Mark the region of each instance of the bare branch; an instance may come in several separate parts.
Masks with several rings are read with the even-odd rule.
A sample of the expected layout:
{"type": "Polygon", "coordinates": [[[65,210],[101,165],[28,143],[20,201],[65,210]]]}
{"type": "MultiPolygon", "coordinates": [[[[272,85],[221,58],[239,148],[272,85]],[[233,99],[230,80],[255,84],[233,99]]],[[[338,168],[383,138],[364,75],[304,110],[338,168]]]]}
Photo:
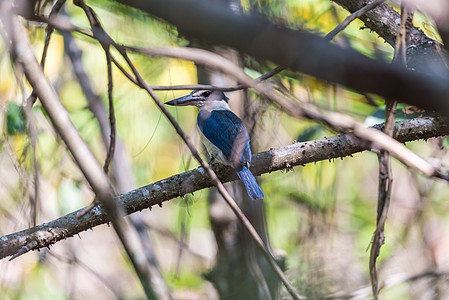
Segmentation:
{"type": "MultiPolygon", "coordinates": [[[[432,72],[446,74],[447,72],[447,53],[441,50],[441,45],[436,41],[426,36],[422,30],[413,26],[410,33],[410,43],[407,48],[407,65],[412,68],[425,72],[432,73],[432,72]]],[[[394,47],[396,43],[396,39],[399,29],[397,22],[401,18],[398,12],[388,5],[384,3],[369,11],[359,17],[369,29],[375,32],[389,44],[394,47]]],[[[364,0],[331,0],[352,13],[364,7],[367,2],[364,0]]]]}
{"type": "MultiPolygon", "coordinates": [[[[381,248],[385,242],[385,235],[384,230],[390,204],[393,179],[393,175],[391,167],[391,156],[389,152],[381,150],[378,156],[379,159],[378,194],[376,228],[373,234],[369,262],[369,266],[372,289],[374,299],[378,299],[378,276],[376,262],[381,248]]],[[[401,22],[396,41],[395,51],[392,63],[406,68],[406,50],[409,39],[409,35],[413,22],[414,11],[401,5],[401,22]]],[[[397,105],[397,101],[393,99],[386,99],[385,119],[386,119],[384,131],[386,135],[393,136],[394,124],[394,120],[396,115],[397,105]]]]}
{"type": "MultiPolygon", "coordinates": [[[[44,67],[47,55],[47,53],[51,36],[52,33],[54,28],[51,24],[49,24],[46,29],[46,33],[44,47],[41,59],[41,63],[42,67],[44,67]]],[[[50,13],[49,18],[52,18],[57,15],[64,4],[66,0],[57,0],[52,9],[50,13]]]]}
{"type": "MultiPolygon", "coordinates": [[[[116,124],[114,108],[113,101],[113,89],[112,66],[112,56],[110,52],[110,43],[99,41],[105,53],[106,59],[107,71],[108,93],[109,115],[110,135],[109,140],[109,144],[107,148],[107,154],[103,168],[106,174],[108,174],[109,166],[112,161],[115,152],[116,144],[116,124]]],[[[82,0],[79,0],[74,3],[83,9],[89,21],[91,28],[92,32],[100,32],[107,41],[111,38],[104,32],[99,19],[96,14],[91,7],[87,6],[82,0]]]]}
{"type": "MultiPolygon", "coordinates": [[[[138,243],[133,243],[132,237],[138,235],[134,227],[127,224],[125,220],[121,218],[124,213],[119,205],[115,200],[109,179],[71,121],[67,111],[62,104],[53,88],[44,74],[34,55],[26,35],[16,16],[12,12],[10,4],[7,0],[0,3],[0,16],[4,26],[9,29],[8,34],[11,39],[13,53],[17,63],[21,65],[28,80],[40,99],[52,122],[73,156],[76,162],[93,189],[108,215],[118,236],[139,276],[140,280],[148,298],[156,298],[149,279],[150,267],[146,262],[138,257],[143,251],[138,243]]],[[[27,244],[16,252],[15,257],[19,254],[27,252],[30,246],[34,246],[37,242],[30,239],[27,244]]]]}
{"type": "MultiPolygon", "coordinates": [[[[441,69],[442,61],[440,54],[433,55],[436,47],[434,41],[426,37],[421,31],[417,35],[415,27],[411,34],[413,47],[407,50],[412,51],[417,50],[417,54],[412,56],[415,63],[409,62],[410,66],[415,67],[421,65],[420,69],[425,70],[428,74],[412,71],[407,71],[379,60],[370,59],[351,49],[344,49],[336,45],[330,44],[321,37],[298,30],[294,30],[275,25],[260,15],[235,14],[226,7],[220,7],[220,2],[211,3],[204,0],[154,0],[150,1],[116,0],[122,3],[131,5],[172,22],[182,33],[202,39],[208,42],[227,45],[260,59],[272,61],[283,67],[302,72],[330,82],[338,83],[362,92],[376,93],[382,96],[428,109],[433,109],[449,115],[449,105],[446,100],[449,96],[449,88],[447,84],[447,72],[441,69]],[[196,22],[190,22],[194,15],[196,22]]],[[[388,27],[393,24],[379,23],[384,19],[394,23],[400,16],[385,3],[366,13],[361,18],[367,17],[374,12],[378,26],[388,27]],[[376,10],[389,13],[386,18],[376,10]]],[[[59,22],[60,18],[47,19],[42,17],[38,21],[47,22],[60,30],[73,31],[89,36],[85,31],[78,28],[68,21],[59,22]]],[[[347,2],[363,4],[350,12],[363,8],[365,1],[348,1],[347,2]]],[[[394,42],[397,31],[389,42],[394,42]]],[[[337,3],[345,2],[344,0],[333,0],[337,3]]]]}
{"type": "Polygon", "coordinates": [[[387,0],[376,0],[364,6],[350,15],[342,22],[324,37],[325,40],[329,41],[333,39],[338,33],[342,31],[353,21],[357,18],[359,18],[370,10],[385,2],[387,0]]]}
{"type": "MultiPolygon", "coordinates": [[[[251,171],[256,175],[260,175],[320,161],[346,157],[356,153],[370,149],[370,145],[356,137],[352,132],[331,137],[302,143],[295,143],[291,145],[256,154],[253,158],[251,171]]],[[[83,208],[50,222],[25,230],[0,237],[0,259],[13,255],[18,251],[26,246],[28,251],[47,247],[61,240],[110,221],[101,205],[96,207],[79,220],[76,216],[83,208]]],[[[123,209],[129,214],[157,205],[161,206],[165,201],[213,186],[212,181],[202,167],[193,170],[178,174],[132,191],[117,197],[118,202],[122,205],[123,209]]],[[[395,122],[394,136],[397,141],[403,143],[409,141],[440,136],[449,135],[449,125],[447,121],[439,118],[419,118],[395,122]]],[[[213,165],[222,183],[239,179],[232,168],[221,165],[213,165]]],[[[373,127],[382,131],[384,124],[373,127]]]]}
{"type": "Polygon", "coordinates": [[[449,115],[449,105],[446,100],[449,96],[449,90],[446,77],[433,76],[406,70],[379,60],[373,60],[352,49],[344,49],[336,45],[330,44],[321,37],[301,30],[293,30],[273,23],[260,14],[252,13],[239,14],[233,11],[221,1],[191,0],[155,0],[147,1],[125,0],[116,0],[118,2],[132,6],[170,22],[178,28],[179,32],[188,36],[197,38],[211,44],[220,44],[232,47],[257,58],[273,62],[280,66],[308,74],[327,81],[341,84],[359,91],[376,93],[382,96],[428,109],[435,109],[449,115]]]}

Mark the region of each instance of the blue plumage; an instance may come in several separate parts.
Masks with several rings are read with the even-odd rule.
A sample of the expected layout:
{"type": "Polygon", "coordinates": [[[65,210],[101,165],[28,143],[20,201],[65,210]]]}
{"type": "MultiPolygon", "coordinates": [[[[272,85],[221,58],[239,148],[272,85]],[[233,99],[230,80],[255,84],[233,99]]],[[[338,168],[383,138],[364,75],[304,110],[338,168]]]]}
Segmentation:
{"type": "Polygon", "coordinates": [[[203,142],[211,157],[224,164],[229,164],[236,170],[239,177],[245,185],[249,195],[253,199],[263,199],[264,195],[249,168],[251,160],[251,152],[248,134],[242,122],[229,108],[226,97],[222,92],[200,91],[193,91],[191,94],[177,99],[172,100],[166,103],[170,105],[192,105],[200,107],[197,119],[197,124],[203,135],[203,142]]]}
{"type": "Polygon", "coordinates": [[[241,170],[236,172],[244,184],[250,197],[253,199],[263,199],[264,195],[255,178],[247,166],[243,166],[241,170]]]}
{"type": "Polygon", "coordinates": [[[209,141],[223,152],[223,154],[227,161],[221,163],[230,163],[236,168],[240,165],[245,165],[251,161],[251,152],[249,142],[249,137],[246,130],[241,121],[231,110],[216,110],[211,112],[202,110],[198,114],[197,123],[200,130],[209,141]],[[240,158],[237,153],[241,153],[240,158]]]}

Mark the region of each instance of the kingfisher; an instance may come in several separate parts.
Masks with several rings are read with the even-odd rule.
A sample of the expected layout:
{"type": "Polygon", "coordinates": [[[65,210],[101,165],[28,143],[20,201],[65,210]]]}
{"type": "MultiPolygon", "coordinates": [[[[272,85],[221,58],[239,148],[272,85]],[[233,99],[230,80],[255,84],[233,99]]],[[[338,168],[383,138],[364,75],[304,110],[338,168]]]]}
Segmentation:
{"type": "Polygon", "coordinates": [[[263,199],[264,195],[250,169],[251,156],[250,141],[248,133],[242,122],[230,109],[228,103],[228,99],[224,93],[220,91],[200,90],[194,90],[188,95],[168,101],[164,104],[175,106],[194,106],[199,107],[199,112],[197,118],[197,125],[201,133],[201,139],[212,161],[215,160],[223,164],[232,166],[244,184],[249,195],[253,199],[263,199]]]}

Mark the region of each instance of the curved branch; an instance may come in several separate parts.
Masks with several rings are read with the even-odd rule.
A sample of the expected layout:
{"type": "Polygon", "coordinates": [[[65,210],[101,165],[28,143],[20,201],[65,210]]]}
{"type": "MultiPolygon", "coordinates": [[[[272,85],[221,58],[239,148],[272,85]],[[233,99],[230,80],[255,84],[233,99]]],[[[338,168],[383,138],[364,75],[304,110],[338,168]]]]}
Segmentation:
{"type": "Polygon", "coordinates": [[[334,44],[330,44],[321,37],[299,29],[295,30],[275,24],[260,14],[248,12],[243,13],[235,12],[222,1],[194,0],[153,0],[149,1],[127,0],[115,0],[121,3],[132,6],[169,22],[177,27],[180,33],[190,37],[194,37],[211,44],[220,44],[232,47],[257,58],[274,62],[280,66],[311,75],[323,80],[341,84],[356,90],[375,93],[382,96],[428,109],[434,109],[449,115],[449,104],[446,100],[449,96],[449,88],[447,84],[447,75],[440,77],[435,74],[431,75],[406,70],[379,60],[371,59],[352,49],[344,49],[334,44]]]}
{"type": "MultiPolygon", "coordinates": [[[[319,161],[345,157],[371,148],[369,143],[363,142],[352,133],[346,133],[327,138],[301,143],[295,143],[291,145],[256,154],[253,158],[252,173],[259,175],[319,161]]],[[[70,237],[88,229],[109,222],[107,215],[101,206],[97,206],[78,220],[77,215],[82,209],[68,214],[50,222],[25,230],[0,237],[0,259],[13,255],[19,252],[23,253],[49,246],[63,239],[70,237]]],[[[117,199],[123,207],[127,215],[157,205],[162,206],[162,203],[171,199],[209,187],[213,185],[211,180],[203,168],[197,168],[193,170],[178,174],[118,196],[117,199]]],[[[449,135],[449,125],[447,121],[439,118],[429,117],[396,122],[394,136],[399,142],[403,142],[440,136],[449,135]]],[[[231,168],[221,165],[213,165],[222,183],[237,180],[237,176],[231,168]]],[[[383,130],[383,123],[374,127],[383,130]]]]}

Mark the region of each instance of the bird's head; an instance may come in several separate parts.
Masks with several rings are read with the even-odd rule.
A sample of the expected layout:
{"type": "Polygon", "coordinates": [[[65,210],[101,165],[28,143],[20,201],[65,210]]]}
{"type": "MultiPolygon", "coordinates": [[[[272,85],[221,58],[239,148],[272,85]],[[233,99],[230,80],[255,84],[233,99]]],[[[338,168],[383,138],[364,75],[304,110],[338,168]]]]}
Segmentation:
{"type": "Polygon", "coordinates": [[[228,100],[224,93],[220,91],[200,90],[194,90],[189,94],[185,96],[178,98],[172,100],[165,103],[165,104],[175,106],[192,106],[203,107],[206,103],[217,102],[215,103],[223,102],[227,104],[228,100]]]}

